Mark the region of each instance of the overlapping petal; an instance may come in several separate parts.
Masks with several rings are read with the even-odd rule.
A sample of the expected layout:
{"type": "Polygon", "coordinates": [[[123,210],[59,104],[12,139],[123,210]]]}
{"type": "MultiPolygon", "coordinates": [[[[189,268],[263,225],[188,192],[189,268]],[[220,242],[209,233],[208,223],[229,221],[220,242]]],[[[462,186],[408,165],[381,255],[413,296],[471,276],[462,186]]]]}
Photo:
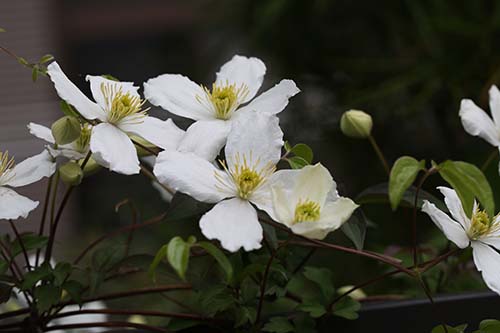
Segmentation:
{"type": "Polygon", "coordinates": [[[37,207],[39,203],[30,199],[20,195],[11,189],[4,187],[0,187],[0,219],[9,219],[14,220],[20,218],[20,217],[27,218],[28,214],[37,207]]]}
{"type": "Polygon", "coordinates": [[[186,131],[184,136],[176,149],[181,152],[191,152],[209,161],[213,161],[219,154],[226,141],[227,136],[231,128],[231,124],[228,122],[220,120],[210,120],[206,121],[198,121],[192,124],[186,131]]]}
{"type": "Polygon", "coordinates": [[[300,90],[292,80],[283,80],[270,89],[261,94],[254,99],[247,105],[238,110],[237,114],[250,110],[272,114],[276,114],[284,110],[288,103],[290,98],[296,95],[300,90]]]}
{"type": "Polygon", "coordinates": [[[489,246],[477,241],[471,243],[473,250],[473,256],[474,262],[478,270],[482,272],[482,276],[487,286],[498,294],[500,294],[500,254],[493,249],[489,246]]]}
{"type": "Polygon", "coordinates": [[[56,171],[56,165],[48,151],[44,150],[39,154],[26,159],[15,166],[10,172],[10,179],[1,185],[6,185],[16,187],[24,186],[36,182],[45,177],[51,176],[56,171]]]}
{"type": "Polygon", "coordinates": [[[151,143],[163,149],[176,149],[184,135],[184,131],[176,126],[171,119],[164,121],[158,118],[147,116],[136,121],[128,122],[126,118],[122,123],[118,124],[118,128],[125,132],[134,134],[139,136],[151,143]]]}
{"type": "Polygon", "coordinates": [[[86,81],[90,82],[90,86],[92,94],[94,99],[102,109],[106,110],[108,108],[109,98],[111,98],[119,91],[124,94],[130,94],[131,96],[140,97],[138,91],[139,87],[135,86],[133,82],[126,82],[110,80],[100,76],[86,75],[86,81]],[[104,94],[105,89],[108,89],[108,102],[106,99],[105,92],[104,94]]]}
{"type": "Polygon", "coordinates": [[[460,223],[465,230],[469,230],[471,223],[469,219],[464,211],[461,201],[458,196],[455,190],[445,187],[438,187],[437,189],[443,194],[446,206],[447,206],[453,218],[460,223]]]}

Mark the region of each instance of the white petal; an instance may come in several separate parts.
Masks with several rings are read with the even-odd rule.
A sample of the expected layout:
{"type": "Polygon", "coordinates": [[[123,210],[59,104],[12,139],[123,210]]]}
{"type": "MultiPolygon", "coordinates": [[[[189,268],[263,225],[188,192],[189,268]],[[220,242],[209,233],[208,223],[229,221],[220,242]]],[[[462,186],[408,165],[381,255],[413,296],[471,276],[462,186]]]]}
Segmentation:
{"type": "Polygon", "coordinates": [[[272,88],[261,94],[253,100],[247,105],[239,109],[238,112],[241,112],[247,110],[253,110],[259,112],[264,112],[270,114],[276,114],[282,111],[288,104],[289,99],[295,95],[300,92],[294,81],[290,80],[283,80],[272,88]]]}
{"type": "Polygon", "coordinates": [[[463,249],[468,246],[470,242],[468,237],[465,231],[461,225],[457,222],[453,220],[446,214],[440,210],[433,204],[428,201],[424,200],[424,203],[422,207],[422,211],[428,214],[431,219],[436,225],[445,235],[449,240],[455,243],[458,247],[463,249]]]}
{"type": "Polygon", "coordinates": [[[279,125],[279,121],[277,117],[250,111],[239,117],[232,123],[232,127],[228,137],[225,149],[225,154],[228,165],[231,170],[239,159],[241,164],[244,157],[249,166],[257,166],[258,170],[267,167],[276,165],[281,157],[281,151],[283,144],[283,133],[279,125]]]}
{"type": "Polygon", "coordinates": [[[174,189],[189,195],[198,200],[203,202],[214,203],[218,202],[229,196],[234,195],[234,190],[230,191],[226,191],[222,184],[218,182],[215,176],[217,172],[222,177],[223,177],[229,185],[230,181],[227,177],[225,172],[219,170],[208,161],[192,153],[182,153],[175,151],[164,151],[158,155],[154,169],[154,173],[160,182],[174,189]]]}
{"type": "Polygon", "coordinates": [[[499,132],[496,127],[491,118],[481,109],[477,106],[470,100],[464,99],[461,103],[459,114],[463,125],[465,130],[470,134],[474,136],[478,136],[482,138],[494,146],[499,146],[500,144],[499,132]]]}
{"type": "MultiPolygon", "coordinates": [[[[132,96],[140,97],[138,91],[139,87],[135,86],[133,82],[123,82],[111,80],[105,78],[101,76],[86,75],[86,81],[90,82],[91,91],[95,101],[105,110],[108,108],[105,97],[103,93],[103,85],[108,88],[115,93],[120,90],[124,94],[129,94],[132,96]]],[[[107,97],[112,99],[113,95],[107,97]]]]}
{"type": "Polygon", "coordinates": [[[97,162],[113,171],[127,175],[139,173],[140,169],[136,148],[128,136],[122,131],[113,125],[108,123],[101,123],[93,128],[91,137],[90,146],[94,158],[97,162]]]}
{"type": "Polygon", "coordinates": [[[497,87],[496,85],[492,85],[489,91],[489,101],[490,111],[495,124],[498,131],[500,131],[500,92],[497,87]]]}
{"type": "Polygon", "coordinates": [[[317,203],[321,206],[323,206],[326,200],[328,193],[336,189],[336,184],[328,170],[319,163],[312,165],[308,165],[301,169],[295,181],[293,190],[294,198],[290,200],[293,204],[297,204],[300,200],[304,201],[309,200],[317,203]]]}
{"type": "Polygon", "coordinates": [[[30,122],[28,125],[29,132],[36,137],[41,139],[54,145],[55,141],[55,140],[50,129],[44,126],[34,123],[30,122]]]}
{"type": "Polygon", "coordinates": [[[500,236],[498,233],[495,235],[491,235],[481,238],[480,241],[484,243],[492,246],[500,250],[500,236]]]}
{"type": "Polygon", "coordinates": [[[117,126],[123,131],[137,135],[143,138],[149,142],[163,149],[176,149],[180,141],[184,135],[184,131],[176,126],[171,119],[164,121],[154,117],[143,117],[140,122],[127,122],[126,119],[117,126]]]}
{"type": "Polygon", "coordinates": [[[216,239],[220,241],[223,248],[232,252],[237,252],[242,246],[246,252],[260,248],[263,235],[263,231],[258,219],[256,210],[247,201],[236,198],[227,200],[221,201],[208,212],[202,216],[200,223],[200,227],[204,235],[209,239],[216,239]]]}
{"type": "Polygon", "coordinates": [[[79,113],[88,119],[103,119],[104,115],[104,112],[99,105],[93,102],[84,95],[67,77],[56,62],[52,62],[47,68],[47,72],[54,85],[59,96],[64,100],[75,107],[79,113]]]}
{"type": "MultiPolygon", "coordinates": [[[[69,325],[79,323],[91,323],[98,322],[100,323],[109,321],[108,315],[104,314],[82,314],[82,315],[62,317],[51,321],[48,327],[52,326],[65,325],[69,325]]],[[[102,310],[106,309],[105,303],[98,301],[92,302],[83,304],[81,308],[79,305],[71,305],[64,307],[61,313],[77,311],[81,309],[89,310],[102,310]]],[[[85,328],[85,332],[95,333],[104,332],[106,331],[106,328],[94,327],[96,328],[85,328]]],[[[67,333],[67,330],[55,330],[54,333],[67,333]]]]}
{"type": "Polygon", "coordinates": [[[9,219],[14,220],[20,217],[26,218],[30,212],[36,208],[39,203],[31,200],[25,197],[18,194],[14,191],[10,189],[4,187],[0,187],[0,219],[9,219]]]}
{"type": "Polygon", "coordinates": [[[484,281],[489,288],[494,291],[498,294],[500,294],[500,254],[493,249],[489,246],[477,241],[471,243],[473,250],[473,256],[475,264],[478,270],[482,272],[482,276],[484,281]]]}
{"type": "Polygon", "coordinates": [[[8,185],[14,187],[19,187],[34,183],[43,178],[51,176],[56,171],[56,164],[48,151],[44,150],[39,154],[26,159],[15,166],[10,172],[13,177],[2,185],[8,185]]]}
{"type": "Polygon", "coordinates": [[[327,202],[321,210],[321,216],[319,220],[314,222],[300,222],[292,225],[291,229],[294,233],[315,239],[323,239],[331,232],[341,227],[343,223],[347,221],[358,206],[350,198],[341,197],[337,200],[332,202],[327,202]]]}
{"type": "Polygon", "coordinates": [[[437,189],[444,195],[445,203],[449,210],[453,218],[460,223],[465,230],[469,230],[471,224],[470,220],[465,213],[463,209],[461,201],[458,196],[455,190],[445,187],[438,187],[437,189]]]}
{"type": "Polygon", "coordinates": [[[248,95],[239,103],[244,103],[249,101],[254,97],[261,86],[266,72],[266,67],[260,59],[253,57],[249,58],[243,56],[235,55],[232,59],[223,65],[217,75],[216,83],[219,85],[234,84],[238,87],[245,85],[249,90],[248,95]]]}
{"type": "Polygon", "coordinates": [[[208,109],[203,106],[197,99],[205,97],[205,92],[201,87],[184,76],[176,74],[165,74],[148,80],[144,85],[144,94],[151,104],[158,106],[174,114],[184,117],[196,120],[206,120],[214,118],[214,114],[208,109]]]}
{"type": "Polygon", "coordinates": [[[177,149],[179,152],[191,152],[210,161],[212,161],[219,155],[220,151],[226,142],[227,136],[231,127],[231,123],[221,120],[211,120],[207,121],[198,121],[192,124],[187,130],[177,149]]]}

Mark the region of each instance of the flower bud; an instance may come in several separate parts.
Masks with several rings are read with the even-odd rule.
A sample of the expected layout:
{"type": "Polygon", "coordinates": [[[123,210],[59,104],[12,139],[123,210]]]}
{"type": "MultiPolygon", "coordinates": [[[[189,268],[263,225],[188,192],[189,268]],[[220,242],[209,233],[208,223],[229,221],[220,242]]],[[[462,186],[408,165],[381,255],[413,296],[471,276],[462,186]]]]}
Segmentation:
{"type": "MultiPolygon", "coordinates": [[[[94,174],[98,172],[101,168],[101,167],[91,156],[87,162],[83,169],[84,176],[89,176],[94,174]]],[[[83,163],[84,159],[83,159],[79,161],[80,166],[83,163]]]]}
{"type": "Polygon", "coordinates": [[[68,162],[60,167],[59,169],[59,173],[62,181],[67,184],[73,186],[79,185],[81,182],[83,178],[83,172],[80,166],[80,165],[75,162],[68,162]]]}
{"type": "Polygon", "coordinates": [[[69,116],[66,116],[59,119],[51,125],[52,134],[57,144],[62,145],[68,144],[74,141],[79,138],[81,131],[81,126],[77,118],[69,116]]]}
{"type": "Polygon", "coordinates": [[[349,110],[343,114],[341,118],[340,125],[342,131],[346,136],[354,138],[367,138],[371,133],[372,128],[373,124],[372,117],[368,114],[362,111],[356,110],[349,110]]]}

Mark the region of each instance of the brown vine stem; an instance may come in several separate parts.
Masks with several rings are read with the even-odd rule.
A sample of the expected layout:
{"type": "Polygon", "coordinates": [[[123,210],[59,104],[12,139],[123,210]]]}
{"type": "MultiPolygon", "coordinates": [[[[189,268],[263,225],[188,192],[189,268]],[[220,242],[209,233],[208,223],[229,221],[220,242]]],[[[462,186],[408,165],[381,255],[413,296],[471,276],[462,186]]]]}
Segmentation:
{"type": "Polygon", "coordinates": [[[18,241],[25,260],[27,265],[28,271],[31,271],[31,266],[25,245],[17,228],[11,219],[10,221],[9,219],[9,223],[18,241]]]}
{"type": "Polygon", "coordinates": [[[146,167],[142,164],[140,164],[141,171],[143,174],[144,175],[154,182],[160,185],[161,187],[172,195],[176,194],[175,193],[175,191],[158,181],[158,180],[154,174],[146,167]]]}
{"type": "Polygon", "coordinates": [[[135,310],[103,309],[82,309],[78,310],[60,313],[51,318],[58,318],[72,316],[87,314],[97,314],[120,315],[124,315],[128,316],[133,315],[138,315],[155,317],[176,318],[187,319],[201,321],[212,321],[212,318],[208,318],[194,314],[186,313],[169,312],[153,311],[135,310]]]}
{"type": "Polygon", "coordinates": [[[30,312],[30,310],[29,308],[25,308],[23,309],[2,313],[0,315],[0,319],[3,319],[18,316],[26,314],[30,312]]]}
{"type": "Polygon", "coordinates": [[[65,330],[83,328],[103,327],[118,328],[133,328],[147,330],[153,332],[173,332],[166,329],[148,325],[143,324],[139,324],[127,322],[113,321],[109,322],[80,323],[76,324],[58,325],[51,326],[44,329],[44,332],[59,330],[65,330]]]}
{"type": "MultiPolygon", "coordinates": [[[[42,217],[40,223],[39,229],[38,236],[42,236],[45,228],[45,224],[47,216],[48,206],[50,198],[50,193],[51,193],[54,176],[53,175],[49,178],[48,182],[47,187],[42,214],[42,217]]],[[[38,249],[36,252],[35,267],[38,267],[39,260],[41,249],[38,249]]]]}

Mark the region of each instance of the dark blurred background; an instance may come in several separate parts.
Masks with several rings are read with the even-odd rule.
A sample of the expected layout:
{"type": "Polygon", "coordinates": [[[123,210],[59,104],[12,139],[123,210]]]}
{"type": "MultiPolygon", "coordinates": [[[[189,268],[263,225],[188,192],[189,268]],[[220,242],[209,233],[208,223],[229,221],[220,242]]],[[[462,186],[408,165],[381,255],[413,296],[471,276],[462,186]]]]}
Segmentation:
{"type": "MultiPolygon", "coordinates": [[[[368,141],[345,138],[339,130],[339,121],[343,112],[352,108],[368,111],[374,119],[373,134],[390,162],[403,155],[430,160],[460,159],[481,165],[493,149],[489,144],[464,132],[457,115],[461,98],[470,98],[487,110],[488,88],[500,79],[500,1],[442,0],[373,1],[323,0],[185,0],[173,1],[159,0],[15,1],[1,0],[0,5],[0,26],[9,31],[0,35],[0,43],[25,57],[35,60],[45,53],[52,53],[75,83],[86,92],[90,92],[84,78],[86,74],[107,74],[139,84],[162,73],[183,73],[194,81],[208,85],[213,81],[218,68],[235,54],[260,57],[268,67],[263,89],[269,88],[284,78],[293,79],[302,91],[279,116],[287,139],[292,143],[305,142],[314,149],[315,159],[328,167],[339,184],[341,194],[354,197],[366,187],[386,181],[386,176],[368,141]]],[[[90,242],[97,234],[131,221],[126,212],[116,213],[113,206],[127,197],[134,202],[145,219],[160,213],[168,206],[143,176],[125,177],[103,171],[85,181],[66,220],[66,240],[59,241],[57,255],[63,258],[76,254],[80,245],[90,242]]],[[[2,74],[0,140],[11,150],[19,149],[23,154],[34,153],[42,145],[35,146],[23,126],[31,120],[48,125],[59,116],[56,97],[48,80],[43,78],[36,84],[30,83],[30,73],[1,54],[0,69],[2,74]]],[[[392,216],[387,205],[372,205],[363,209],[374,226],[368,230],[367,248],[385,251],[388,246],[404,247],[409,244],[409,211],[402,209],[392,216]]],[[[198,232],[195,221],[176,221],[141,233],[136,244],[153,251],[179,231],[184,235],[198,232]]],[[[350,257],[351,262],[335,277],[345,284],[352,284],[376,267],[371,263],[350,257]]],[[[437,234],[426,218],[421,220],[420,237],[423,242],[432,241],[437,234]]],[[[496,162],[486,172],[497,196],[499,181],[496,162]]],[[[317,260],[330,261],[335,267],[340,256],[319,254],[317,260]]],[[[430,192],[443,181],[435,177],[425,186],[430,192]]],[[[190,121],[174,118],[178,125],[185,128],[190,121]]],[[[165,118],[166,112],[153,109],[152,114],[165,118]]],[[[347,242],[340,235],[338,242],[347,242]]]]}

